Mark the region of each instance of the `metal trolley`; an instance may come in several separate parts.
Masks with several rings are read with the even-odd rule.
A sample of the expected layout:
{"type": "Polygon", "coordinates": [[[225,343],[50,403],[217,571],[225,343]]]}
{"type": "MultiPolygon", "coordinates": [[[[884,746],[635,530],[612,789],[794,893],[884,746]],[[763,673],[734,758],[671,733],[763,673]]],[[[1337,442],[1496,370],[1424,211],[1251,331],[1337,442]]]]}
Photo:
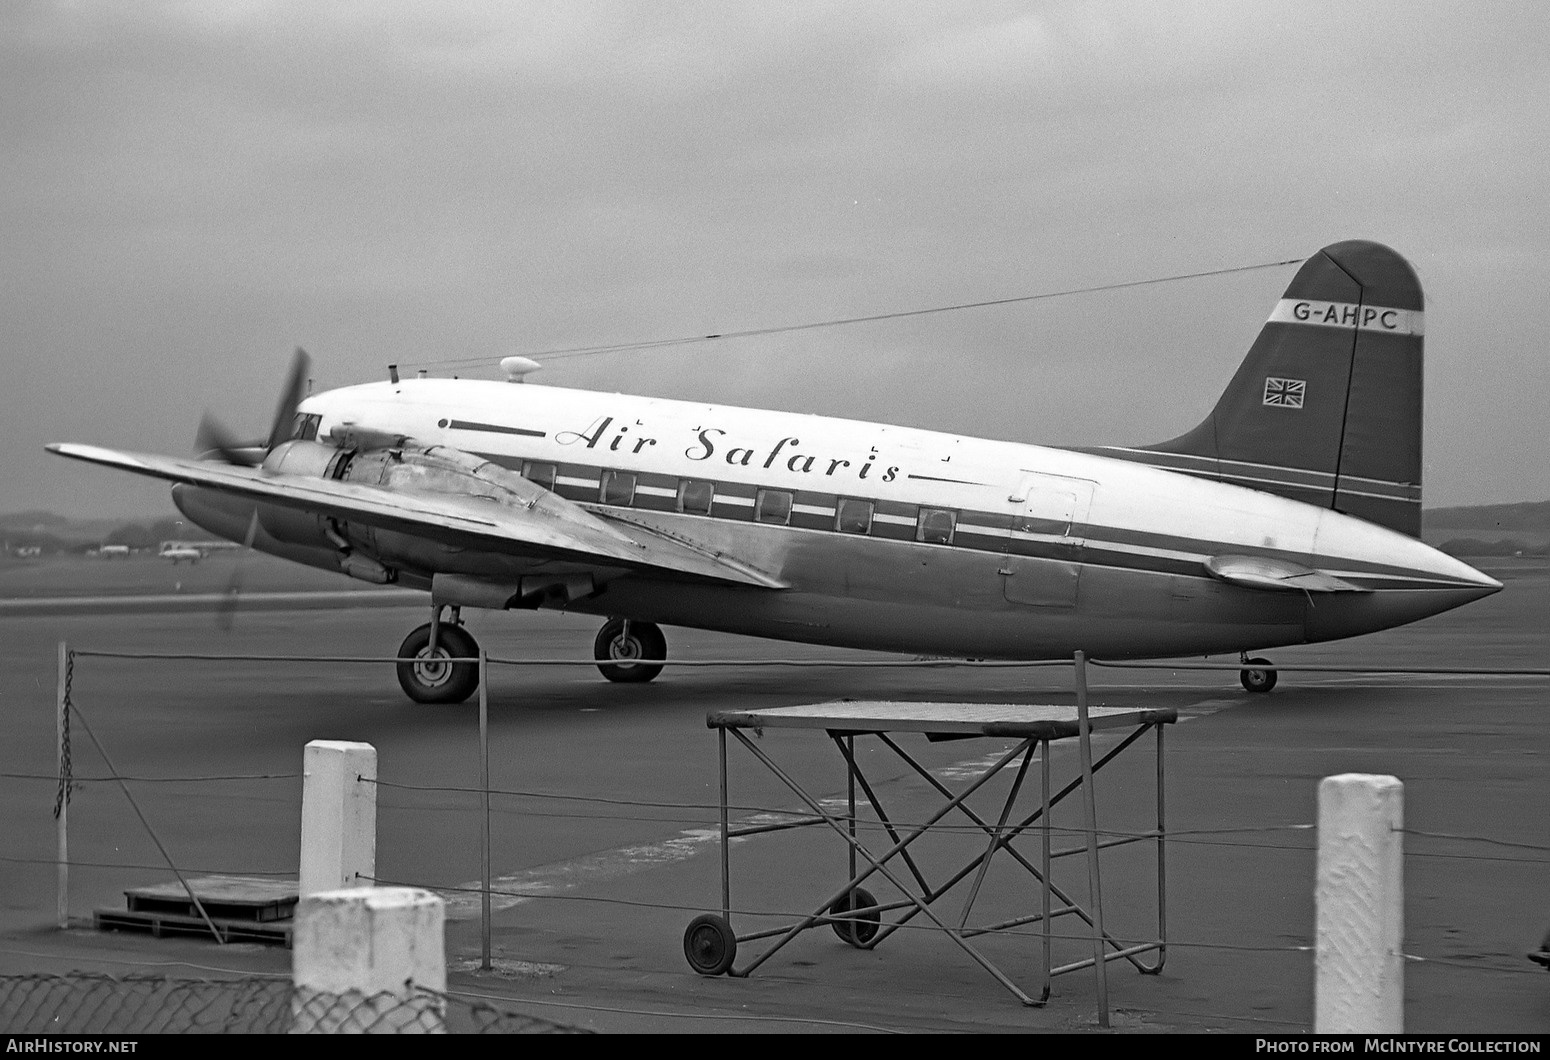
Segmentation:
{"type": "Polygon", "coordinates": [[[1107,1014],[1106,962],[1124,958],[1145,974],[1161,971],[1166,954],[1163,726],[1176,721],[1176,710],[961,703],[836,702],[758,711],[723,710],[708,714],[707,726],[718,730],[720,755],[721,913],[695,917],[684,933],[684,953],[691,968],[704,975],[747,976],[806,929],[828,926],[851,946],[871,949],[917,917],[946,935],[1026,1006],[1048,1001],[1051,977],[1089,967],[1094,969],[1102,1018],[1107,1014]],[[810,913],[785,926],[738,935],[732,927],[729,841],[747,835],[823,825],[843,838],[848,848],[849,876],[810,913]],[[1157,909],[1156,938],[1122,943],[1103,929],[1098,849],[1138,842],[1155,843],[1157,909]],[[1149,731],[1156,735],[1156,829],[1099,839],[1091,778],[1149,731]],[[846,764],[849,794],[847,812],[826,808],[824,801],[806,790],[747,734],[779,727],[826,731],[846,764]],[[730,819],[727,751],[729,734],[761,762],[812,812],[783,821],[735,824],[730,819]],[[857,737],[877,739],[945,800],[920,823],[900,824],[890,819],[854,753],[857,737]],[[955,794],[898,744],[899,733],[921,733],[931,740],[991,737],[1018,741],[955,794]],[[968,921],[993,859],[1002,852],[1036,880],[1040,908],[992,924],[972,925],[968,921]],[[1089,905],[1081,906],[1051,878],[1051,860],[1083,853],[1082,847],[1052,851],[1051,809],[1076,792],[1085,802],[1089,905]],[[1040,982],[1027,992],[972,943],[976,936],[1032,925],[1042,925],[1040,982]],[[982,834],[977,853],[933,884],[925,874],[915,846],[927,834],[950,826],[961,831],[963,816],[972,822],[971,834],[982,834]],[[1052,968],[1052,921],[1070,914],[1089,925],[1094,956],[1052,968]],[[1081,769],[1077,777],[1053,793],[1049,754],[1052,741],[1079,738],[1081,769]],[[1005,771],[1013,778],[994,822],[970,807],[968,799],[1005,771]],[[856,810],[858,789],[876,815],[876,840],[858,834],[856,810]],[[1131,729],[1094,762],[1089,732],[1131,729]],[[905,897],[881,903],[863,886],[875,875],[889,881],[905,897]],[[1037,807],[1016,812],[1031,768],[1038,771],[1037,807]],[[961,911],[948,914],[941,899],[972,875],[961,911]],[[736,965],[739,945],[760,940],[774,940],[741,968],[736,965]],[[1013,844],[1030,832],[1038,850],[1031,858],[1013,844]],[[1155,964],[1137,958],[1154,950],[1155,964]]]}

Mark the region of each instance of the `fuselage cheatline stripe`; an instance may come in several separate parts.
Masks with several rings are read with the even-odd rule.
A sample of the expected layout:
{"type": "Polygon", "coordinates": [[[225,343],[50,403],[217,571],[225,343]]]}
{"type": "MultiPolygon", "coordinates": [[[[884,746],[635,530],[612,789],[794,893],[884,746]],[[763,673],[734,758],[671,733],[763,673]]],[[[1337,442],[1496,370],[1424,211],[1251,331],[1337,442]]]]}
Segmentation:
{"type": "MultiPolygon", "coordinates": [[[[1206,559],[1235,547],[1226,543],[1095,524],[1074,524],[997,512],[958,509],[953,537],[946,543],[916,540],[918,506],[901,502],[869,501],[874,507],[869,536],[942,548],[1081,563],[1161,574],[1207,578],[1201,567],[1206,559]]],[[[602,481],[610,469],[591,465],[558,464],[552,488],[561,497],[603,512],[637,510],[676,512],[691,518],[743,522],[755,522],[757,486],[706,479],[685,480],[710,484],[714,500],[710,514],[680,511],[677,487],[644,486],[644,481],[677,482],[672,476],[640,475],[630,504],[604,503],[601,499],[602,481]]],[[[839,506],[845,495],[783,490],[793,494],[789,528],[844,534],[835,525],[839,506]]],[[[1339,577],[1360,581],[1366,587],[1430,587],[1460,584],[1449,579],[1419,578],[1402,567],[1343,559],[1339,577]]],[[[1295,551],[1266,548],[1262,553],[1300,563],[1309,557],[1295,551]]],[[[497,454],[478,453],[482,457],[520,470],[525,461],[497,454]]]]}

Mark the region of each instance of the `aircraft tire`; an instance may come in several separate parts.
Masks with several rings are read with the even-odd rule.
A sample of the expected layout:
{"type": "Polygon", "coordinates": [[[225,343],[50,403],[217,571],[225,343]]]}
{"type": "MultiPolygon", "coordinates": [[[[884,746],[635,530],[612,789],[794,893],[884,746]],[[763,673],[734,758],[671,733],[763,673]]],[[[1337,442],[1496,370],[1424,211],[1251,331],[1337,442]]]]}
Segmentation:
{"type": "Polygon", "coordinates": [[[1261,694],[1270,692],[1276,685],[1278,672],[1272,669],[1260,669],[1256,667],[1267,667],[1273,665],[1268,659],[1256,658],[1244,660],[1250,665],[1240,671],[1240,680],[1244,688],[1251,693],[1261,694]]]}
{"type": "Polygon", "coordinates": [[[731,969],[736,957],[737,938],[729,923],[719,915],[705,914],[692,920],[684,934],[684,953],[687,961],[693,970],[702,975],[709,976],[722,975],[731,969]]]}
{"type": "Polygon", "coordinates": [[[624,619],[615,618],[607,621],[596,636],[594,643],[594,657],[603,676],[612,682],[627,683],[643,683],[651,681],[663,670],[661,662],[644,664],[627,661],[638,659],[650,659],[661,660],[666,658],[666,640],[659,627],[651,622],[631,621],[627,638],[624,619]]]}
{"type": "Polygon", "coordinates": [[[444,659],[476,657],[479,650],[476,640],[460,626],[444,623],[439,628],[435,655],[429,655],[430,625],[426,624],[412,631],[400,646],[396,668],[399,682],[405,693],[417,703],[440,705],[458,704],[465,701],[477,690],[479,678],[478,664],[474,662],[447,663],[444,659]]]}
{"type": "MultiPolygon", "coordinates": [[[[855,918],[831,922],[835,933],[841,940],[856,948],[866,948],[879,932],[880,914],[874,910],[855,918]]],[[[830,909],[831,914],[843,914],[855,909],[864,909],[877,904],[875,897],[866,889],[858,887],[835,901],[830,909]]]]}

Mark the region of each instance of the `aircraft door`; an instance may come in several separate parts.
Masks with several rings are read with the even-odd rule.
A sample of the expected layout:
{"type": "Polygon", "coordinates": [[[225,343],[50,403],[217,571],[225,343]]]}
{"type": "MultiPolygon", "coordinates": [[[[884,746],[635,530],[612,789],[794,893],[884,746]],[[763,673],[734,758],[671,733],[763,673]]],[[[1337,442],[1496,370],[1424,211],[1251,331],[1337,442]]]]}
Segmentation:
{"type": "Polygon", "coordinates": [[[1090,505],[1094,486],[1093,482],[1056,476],[1031,474],[1024,477],[1008,498],[1011,509],[1011,523],[1001,568],[1004,595],[1009,602],[1025,606],[1075,608],[1081,571],[1080,554],[1083,543],[1080,528],[1090,505]]]}

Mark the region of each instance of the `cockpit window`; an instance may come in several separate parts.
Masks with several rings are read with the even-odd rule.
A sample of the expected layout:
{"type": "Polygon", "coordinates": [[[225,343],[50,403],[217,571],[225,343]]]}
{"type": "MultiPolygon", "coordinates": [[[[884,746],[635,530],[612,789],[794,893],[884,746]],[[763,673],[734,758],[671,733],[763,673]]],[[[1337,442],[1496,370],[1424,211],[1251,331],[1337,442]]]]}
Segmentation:
{"type": "Polygon", "coordinates": [[[294,418],[290,438],[294,440],[302,440],[311,441],[316,439],[322,418],[320,414],[311,414],[297,413],[294,418]]]}

